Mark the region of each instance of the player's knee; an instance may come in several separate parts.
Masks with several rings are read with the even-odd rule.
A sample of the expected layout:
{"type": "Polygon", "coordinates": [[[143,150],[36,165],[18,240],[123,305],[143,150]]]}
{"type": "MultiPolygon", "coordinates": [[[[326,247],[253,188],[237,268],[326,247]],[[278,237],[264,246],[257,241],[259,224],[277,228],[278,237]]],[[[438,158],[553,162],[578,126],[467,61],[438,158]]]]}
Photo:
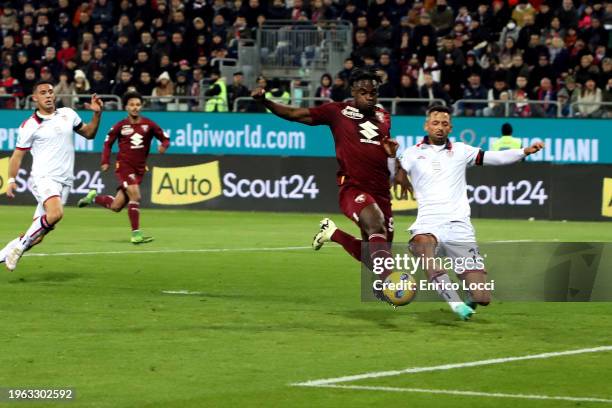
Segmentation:
{"type": "Polygon", "coordinates": [[[123,206],[116,205],[112,205],[112,203],[110,207],[111,211],[116,212],[121,212],[121,211],[123,207],[123,206]]]}
{"type": "Polygon", "coordinates": [[[423,254],[427,251],[428,247],[435,247],[436,241],[434,237],[430,235],[420,234],[415,236],[410,240],[409,247],[410,251],[414,254],[418,256],[423,254]]]}
{"type": "Polygon", "coordinates": [[[384,225],[384,220],[381,216],[380,219],[376,218],[373,219],[366,223],[365,227],[365,231],[368,235],[377,234],[385,234],[386,236],[386,229],[384,225]]]}
{"type": "Polygon", "coordinates": [[[55,209],[51,209],[46,212],[46,217],[47,221],[49,224],[54,225],[61,221],[63,217],[63,209],[59,208],[53,208],[55,209]]]}

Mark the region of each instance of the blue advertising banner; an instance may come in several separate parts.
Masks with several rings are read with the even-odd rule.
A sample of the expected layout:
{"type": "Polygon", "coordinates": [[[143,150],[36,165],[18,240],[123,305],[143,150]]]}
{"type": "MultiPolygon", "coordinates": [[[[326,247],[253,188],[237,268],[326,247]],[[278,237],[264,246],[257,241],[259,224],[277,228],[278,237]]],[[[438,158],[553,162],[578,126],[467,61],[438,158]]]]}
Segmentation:
{"type": "MultiPolygon", "coordinates": [[[[145,116],[157,122],[170,135],[172,146],[167,153],[180,154],[251,155],[330,157],[334,156],[334,146],[330,131],[326,126],[307,126],[283,120],[271,114],[168,112],[145,112],[145,116]]],[[[612,163],[612,143],[608,140],[612,134],[612,120],[568,119],[469,118],[455,118],[453,122],[454,128],[450,138],[455,141],[462,141],[486,150],[500,135],[501,124],[509,121],[514,128],[514,135],[523,139],[524,146],[540,140],[546,143],[546,149],[529,157],[528,161],[541,162],[570,163],[612,163]]],[[[392,120],[392,135],[405,147],[419,142],[423,133],[424,117],[394,116],[392,120]]],[[[19,125],[32,113],[25,111],[6,111],[0,111],[0,151],[10,151],[14,149],[19,125]]],[[[88,141],[76,135],[75,145],[78,152],[101,152],[104,136],[113,124],[125,117],[125,112],[104,112],[99,134],[94,141],[88,141]]],[[[80,112],[85,122],[91,118],[91,112],[80,112]]]]}

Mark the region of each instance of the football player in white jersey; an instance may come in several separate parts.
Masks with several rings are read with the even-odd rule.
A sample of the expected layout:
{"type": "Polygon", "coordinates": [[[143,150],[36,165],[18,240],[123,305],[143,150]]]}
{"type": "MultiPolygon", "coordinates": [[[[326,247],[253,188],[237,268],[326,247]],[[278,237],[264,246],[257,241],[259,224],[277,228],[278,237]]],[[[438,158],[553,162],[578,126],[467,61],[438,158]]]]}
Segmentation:
{"type": "Polygon", "coordinates": [[[410,249],[415,256],[431,260],[435,256],[452,258],[455,272],[467,287],[471,287],[467,304],[463,302],[455,290],[451,289],[451,282],[446,271],[434,262],[429,262],[426,268],[428,278],[439,294],[463,320],[468,320],[474,312],[475,305],[487,305],[490,301],[490,292],[485,288],[485,267],[476,242],[475,231],[470,221],[470,208],[467,195],[466,167],[477,165],[504,165],[518,162],[528,155],[539,152],[545,145],[538,142],[527,148],[501,151],[485,151],[460,142],[451,143],[448,137],[452,129],[450,108],[443,106],[434,106],[428,109],[424,128],[427,134],[420,143],[405,150],[399,159],[400,165],[399,178],[410,176],[418,206],[417,220],[408,228],[412,235],[410,242],[410,249]]]}
{"type": "Polygon", "coordinates": [[[6,193],[9,198],[14,198],[16,186],[15,179],[20,168],[22,160],[28,150],[33,158],[31,174],[32,182],[32,192],[38,202],[32,224],[23,235],[9,242],[0,252],[0,263],[5,261],[5,265],[10,272],[15,269],[18,261],[24,252],[41,241],[63,217],[63,206],[66,202],[74,177],[74,162],[75,158],[74,141],[74,131],[87,139],[93,139],[99,127],[103,104],[100,98],[93,93],[89,107],[93,112],[93,117],[90,123],[84,123],[76,112],[70,108],[56,108],[54,85],[51,81],[39,81],[33,88],[32,98],[37,104],[37,110],[21,124],[15,149],[9,161],[9,176],[6,193]]]}

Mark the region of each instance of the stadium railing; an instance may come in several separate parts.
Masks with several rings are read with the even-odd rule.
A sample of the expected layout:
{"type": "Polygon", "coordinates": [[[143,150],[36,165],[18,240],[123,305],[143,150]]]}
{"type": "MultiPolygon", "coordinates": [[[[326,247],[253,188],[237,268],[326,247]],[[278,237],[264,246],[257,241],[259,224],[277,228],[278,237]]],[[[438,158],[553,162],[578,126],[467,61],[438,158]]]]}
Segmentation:
{"type": "MultiPolygon", "coordinates": [[[[404,104],[403,108],[404,107],[412,108],[412,110],[417,109],[423,108],[423,113],[428,106],[435,104],[439,104],[444,106],[448,105],[444,99],[435,98],[431,99],[427,98],[378,98],[378,102],[387,110],[393,115],[397,114],[397,109],[399,104],[404,104]]],[[[346,98],[343,102],[347,102],[352,100],[352,98],[346,98]]]]}
{"type": "Polygon", "coordinates": [[[0,95],[0,109],[19,109],[21,106],[21,98],[17,96],[6,94],[8,95],[0,95]]]}
{"type": "Polygon", "coordinates": [[[604,118],[612,118],[612,102],[596,102],[574,102],[569,105],[569,117],[581,117],[604,118]],[[600,107],[596,110],[586,115],[582,115],[579,111],[579,106],[592,106],[593,104],[600,107]]]}
{"type": "MultiPolygon", "coordinates": [[[[254,101],[252,97],[239,97],[234,100],[233,105],[233,112],[243,112],[262,111],[264,108],[257,108],[256,102],[254,101]],[[240,110],[242,106],[243,110],[240,110]]],[[[317,101],[318,102],[324,103],[333,101],[329,98],[321,97],[300,97],[298,98],[293,98],[290,103],[290,106],[299,107],[311,107],[317,105],[317,101]]],[[[282,103],[281,99],[269,98],[280,103],[282,103]]]]}
{"type": "MultiPolygon", "coordinates": [[[[83,103],[89,103],[92,94],[56,94],[56,100],[60,102],[62,106],[73,108],[82,108],[83,103]]],[[[100,94],[99,97],[104,101],[106,110],[122,110],[123,108],[122,100],[119,96],[110,94],[100,94]]],[[[32,99],[32,95],[28,95],[22,108],[28,110],[34,108],[34,104],[32,99]]]]}
{"type": "MultiPolygon", "coordinates": [[[[556,113],[554,117],[563,117],[562,111],[563,107],[559,101],[523,100],[519,101],[514,99],[504,100],[472,99],[458,99],[453,105],[455,116],[463,116],[464,104],[477,105],[480,107],[474,108],[469,108],[479,112],[473,116],[496,117],[512,117],[512,108],[518,103],[522,103],[530,105],[554,105],[555,107],[556,113]],[[504,109],[504,114],[502,115],[497,114],[488,104],[503,105],[504,109]]],[[[550,117],[545,112],[532,110],[529,117],[550,117]]]]}

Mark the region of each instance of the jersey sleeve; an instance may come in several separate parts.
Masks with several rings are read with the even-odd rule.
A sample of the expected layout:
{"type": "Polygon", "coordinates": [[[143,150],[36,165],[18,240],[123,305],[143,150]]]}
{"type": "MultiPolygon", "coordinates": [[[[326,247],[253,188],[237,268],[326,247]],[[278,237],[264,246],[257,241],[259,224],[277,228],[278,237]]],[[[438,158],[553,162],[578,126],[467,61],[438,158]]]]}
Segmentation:
{"type": "Polygon", "coordinates": [[[103,149],[101,164],[104,165],[110,163],[110,158],[112,147],[115,141],[119,135],[119,131],[122,127],[117,124],[111,128],[108,133],[105,139],[103,149]]]}
{"type": "Polygon", "coordinates": [[[407,148],[400,154],[399,158],[400,166],[408,173],[410,173],[413,161],[411,157],[411,149],[407,148]]]}
{"type": "Polygon", "coordinates": [[[83,122],[81,118],[77,112],[72,109],[68,108],[67,109],[68,113],[69,111],[69,116],[72,122],[72,126],[74,131],[76,132],[83,126],[83,122]]]}
{"type": "Polygon", "coordinates": [[[311,125],[329,125],[332,123],[333,119],[337,112],[336,104],[332,103],[328,103],[315,107],[309,108],[309,110],[312,121],[311,125]]]}
{"type": "Polygon", "coordinates": [[[465,144],[464,145],[464,160],[467,166],[482,166],[484,157],[484,150],[465,144]]]}
{"type": "Polygon", "coordinates": [[[151,131],[154,137],[159,140],[164,147],[167,148],[170,146],[170,139],[167,133],[165,133],[161,127],[154,122],[151,122],[151,131]]]}
{"type": "Polygon", "coordinates": [[[21,150],[30,150],[32,146],[34,135],[33,131],[25,122],[18,130],[18,134],[16,146],[16,149],[21,150]]]}

